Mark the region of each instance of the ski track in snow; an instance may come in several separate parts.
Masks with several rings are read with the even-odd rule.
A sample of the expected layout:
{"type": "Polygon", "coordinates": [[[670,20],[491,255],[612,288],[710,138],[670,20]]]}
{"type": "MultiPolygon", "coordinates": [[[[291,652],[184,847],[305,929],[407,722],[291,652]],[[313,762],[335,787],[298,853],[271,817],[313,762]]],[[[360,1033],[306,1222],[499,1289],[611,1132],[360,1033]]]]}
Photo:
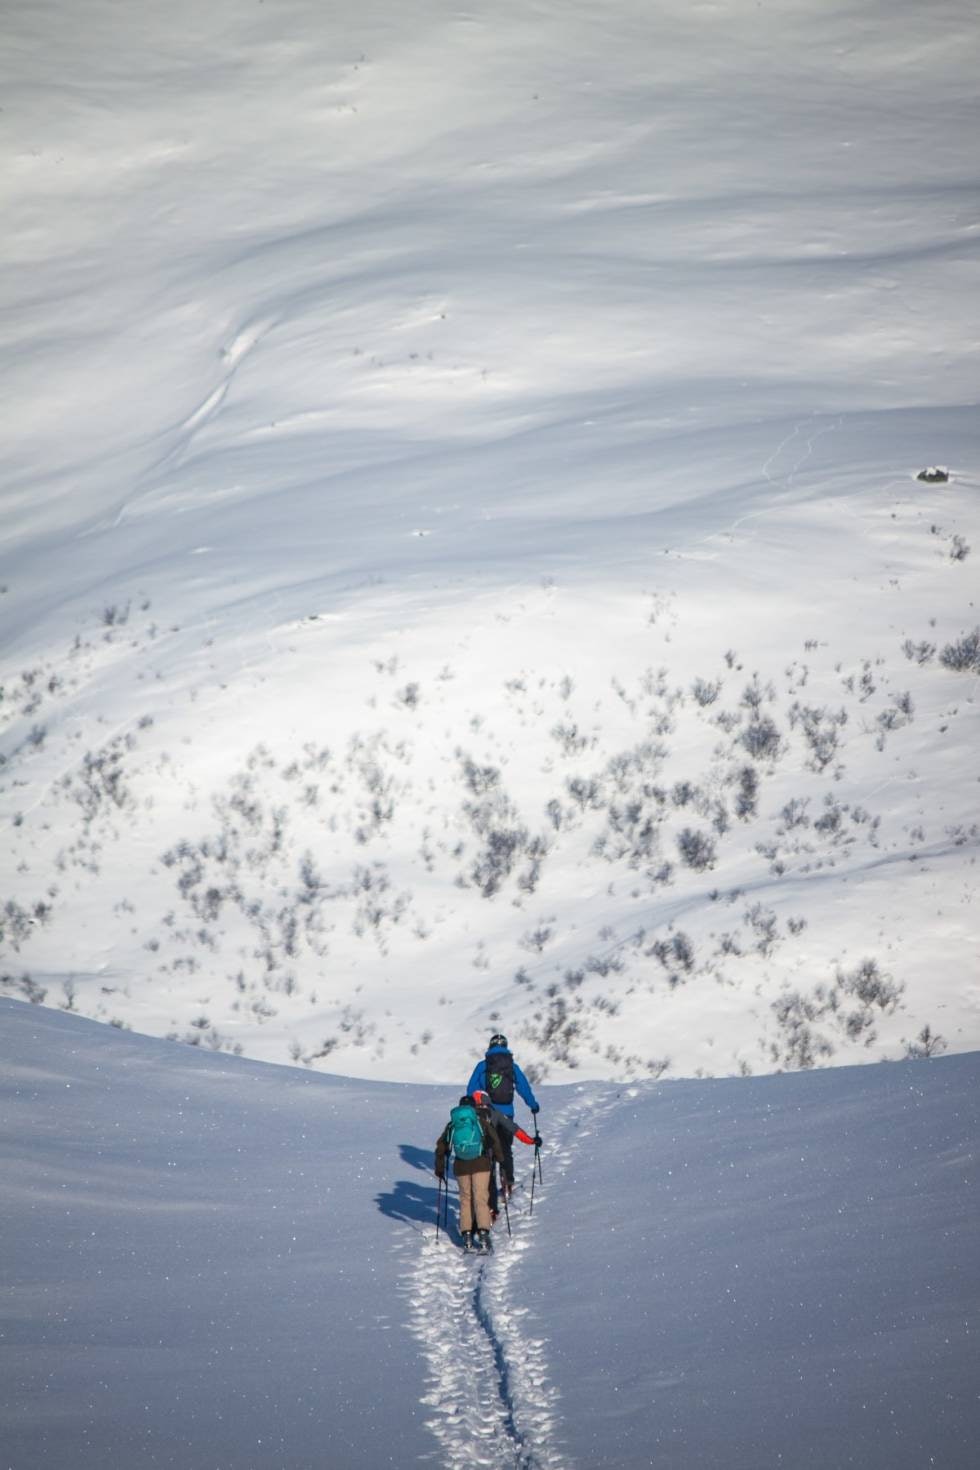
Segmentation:
{"type": "Polygon", "coordinates": [[[514,1300],[513,1269],[523,1252],[533,1249],[538,1228],[548,1229],[547,1186],[566,1172],[580,1140],[587,1138],[623,1094],[621,1086],[574,1098],[547,1123],[541,1161],[545,1183],[535,1186],[534,1213],[530,1213],[530,1178],[526,1163],[515,1154],[518,1181],[526,1173],[529,1181],[511,1200],[511,1239],[502,1213],[495,1228],[493,1257],[464,1257],[451,1211],[449,1239],[441,1229],[437,1241],[434,1221],[406,1276],[409,1328],[420,1343],[426,1362],[429,1387],[421,1402],[431,1411],[427,1423],[440,1448],[431,1457],[451,1470],[474,1466],[495,1470],[572,1470],[572,1462],[559,1445],[561,1417],[559,1395],[547,1376],[548,1339],[535,1333],[529,1311],[514,1300]]]}

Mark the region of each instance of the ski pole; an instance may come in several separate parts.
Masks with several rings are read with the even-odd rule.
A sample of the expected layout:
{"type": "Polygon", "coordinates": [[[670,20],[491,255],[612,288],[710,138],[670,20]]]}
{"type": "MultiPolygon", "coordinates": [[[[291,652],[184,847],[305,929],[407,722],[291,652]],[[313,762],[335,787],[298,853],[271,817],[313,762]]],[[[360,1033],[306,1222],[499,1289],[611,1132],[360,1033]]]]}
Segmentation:
{"type": "MultiPolygon", "coordinates": [[[[536,1141],[534,1157],[532,1168],[531,1195],[530,1199],[529,1214],[533,1214],[533,1210],[535,1187],[536,1182],[539,1180],[543,1187],[543,1175],[540,1156],[540,1142],[536,1141]]],[[[536,1140],[541,1136],[536,1133],[536,1140]]]]}
{"type": "Polygon", "coordinates": [[[436,1241],[438,1242],[440,1231],[440,1227],[442,1208],[442,1191],[445,1183],[444,1179],[441,1175],[438,1180],[437,1195],[436,1228],[436,1241]]]}

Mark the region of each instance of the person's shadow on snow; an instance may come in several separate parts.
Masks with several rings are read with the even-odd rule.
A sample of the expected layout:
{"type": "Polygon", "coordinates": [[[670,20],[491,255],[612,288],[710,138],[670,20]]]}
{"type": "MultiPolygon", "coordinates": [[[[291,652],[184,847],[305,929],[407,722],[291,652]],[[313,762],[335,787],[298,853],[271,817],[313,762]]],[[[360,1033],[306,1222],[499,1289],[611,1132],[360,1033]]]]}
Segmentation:
{"type": "Polygon", "coordinates": [[[375,1198],[378,1209],[387,1216],[401,1223],[424,1224],[435,1226],[439,1192],[433,1171],[433,1151],[402,1143],[399,1148],[400,1160],[417,1171],[426,1174],[432,1181],[431,1185],[422,1183],[421,1178],[395,1181],[392,1190],[380,1193],[375,1198]]]}
{"type": "Polygon", "coordinates": [[[434,1162],[434,1149],[425,1150],[412,1145],[402,1144],[399,1147],[399,1153],[402,1161],[413,1168],[432,1175],[434,1162]]]}

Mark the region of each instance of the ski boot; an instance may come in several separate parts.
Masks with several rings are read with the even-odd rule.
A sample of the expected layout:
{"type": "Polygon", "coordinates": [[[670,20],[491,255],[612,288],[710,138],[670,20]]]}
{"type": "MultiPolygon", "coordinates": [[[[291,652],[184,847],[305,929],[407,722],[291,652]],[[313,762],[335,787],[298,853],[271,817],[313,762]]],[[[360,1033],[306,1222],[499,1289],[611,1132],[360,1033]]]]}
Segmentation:
{"type": "Polygon", "coordinates": [[[463,1253],[471,1253],[474,1248],[474,1231],[463,1231],[461,1234],[463,1253]]]}
{"type": "Polygon", "coordinates": [[[490,1230],[482,1230],[477,1232],[477,1236],[478,1250],[484,1254],[489,1254],[493,1253],[493,1246],[490,1230]]]}

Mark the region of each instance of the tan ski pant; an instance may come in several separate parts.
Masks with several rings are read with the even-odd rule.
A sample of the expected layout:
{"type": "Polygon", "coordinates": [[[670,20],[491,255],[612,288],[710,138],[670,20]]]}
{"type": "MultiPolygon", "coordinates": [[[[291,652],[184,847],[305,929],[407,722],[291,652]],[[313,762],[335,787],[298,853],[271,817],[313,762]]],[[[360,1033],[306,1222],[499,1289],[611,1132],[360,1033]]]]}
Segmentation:
{"type": "Polygon", "coordinates": [[[489,1190],[491,1173],[489,1160],[485,1158],[469,1161],[458,1159],[454,1161],[454,1169],[459,1187],[460,1231],[471,1232],[475,1227],[479,1230],[489,1230],[492,1224],[489,1203],[489,1190]]]}

